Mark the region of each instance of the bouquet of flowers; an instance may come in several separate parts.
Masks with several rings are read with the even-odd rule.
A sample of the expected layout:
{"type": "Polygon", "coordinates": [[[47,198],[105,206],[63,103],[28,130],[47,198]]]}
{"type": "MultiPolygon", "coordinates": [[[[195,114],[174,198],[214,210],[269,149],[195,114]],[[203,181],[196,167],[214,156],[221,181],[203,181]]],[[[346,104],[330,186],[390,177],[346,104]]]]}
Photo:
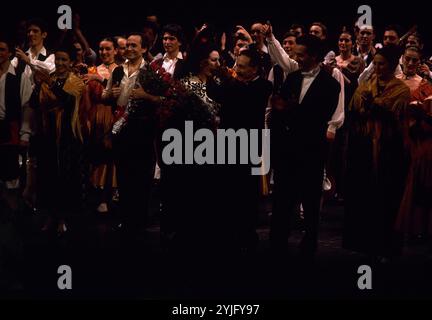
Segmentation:
{"type": "MultiPolygon", "coordinates": [[[[213,126],[213,117],[198,97],[188,90],[185,87],[180,81],[174,80],[168,72],[166,72],[162,66],[152,62],[149,67],[141,69],[137,77],[136,86],[140,86],[149,94],[162,97],[162,102],[157,106],[156,113],[159,123],[159,127],[184,127],[184,120],[194,120],[196,128],[213,126]]],[[[127,124],[129,116],[138,110],[146,102],[138,99],[129,99],[127,106],[122,108],[119,106],[115,112],[115,121],[112,131],[114,135],[118,134],[127,124]]]]}
{"type": "MultiPolygon", "coordinates": [[[[170,94],[173,83],[171,75],[165,71],[163,67],[156,64],[150,64],[150,66],[145,68],[140,68],[136,81],[135,88],[141,87],[148,93],[155,96],[161,96],[167,98],[170,94]]],[[[115,112],[115,120],[112,131],[114,135],[118,134],[127,124],[129,116],[136,112],[145,101],[138,99],[129,98],[127,106],[118,106],[115,112]]]]}

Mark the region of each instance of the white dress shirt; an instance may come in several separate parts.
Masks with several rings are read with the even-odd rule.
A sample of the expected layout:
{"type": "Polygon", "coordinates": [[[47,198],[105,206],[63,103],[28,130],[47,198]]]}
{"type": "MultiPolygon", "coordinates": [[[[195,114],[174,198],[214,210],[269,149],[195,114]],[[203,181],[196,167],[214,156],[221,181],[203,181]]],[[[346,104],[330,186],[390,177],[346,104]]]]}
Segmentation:
{"type": "MultiPolygon", "coordinates": [[[[29,77],[24,74],[21,76],[20,89],[20,96],[22,111],[22,121],[21,125],[20,134],[21,140],[29,141],[30,136],[31,132],[30,121],[30,117],[26,116],[25,108],[28,108],[28,102],[32,93],[32,85],[29,77]]],[[[4,119],[6,115],[5,89],[7,74],[9,73],[16,76],[14,65],[10,64],[9,65],[8,71],[0,77],[0,120],[4,119]]]]}
{"type": "Polygon", "coordinates": [[[300,95],[299,98],[299,104],[301,104],[307,92],[311,85],[318,75],[321,70],[321,69],[318,65],[317,67],[307,72],[302,72],[303,77],[300,95]]]}
{"type": "MultiPolygon", "coordinates": [[[[299,69],[298,64],[294,59],[290,58],[277,39],[276,39],[272,33],[271,37],[267,37],[268,50],[272,60],[281,66],[285,74],[288,74],[296,71],[299,69]]],[[[339,83],[341,87],[337,107],[331,118],[329,122],[328,130],[334,133],[337,129],[341,127],[344,121],[344,81],[342,73],[334,67],[332,75],[339,83]]],[[[310,83],[308,87],[308,81],[306,81],[307,88],[304,94],[306,93],[310,85],[310,83]]],[[[301,102],[304,96],[301,95],[300,102],[301,102]]]]}
{"type": "Polygon", "coordinates": [[[162,66],[164,69],[164,70],[173,76],[175,71],[176,64],[179,59],[183,59],[183,56],[181,52],[179,52],[176,57],[177,58],[171,59],[169,58],[166,52],[165,55],[164,53],[162,66]]]}
{"type": "MultiPolygon", "coordinates": [[[[124,75],[121,81],[120,86],[121,92],[120,90],[120,95],[117,100],[117,106],[126,106],[128,102],[131,93],[135,86],[136,80],[138,74],[140,69],[146,65],[146,61],[142,58],[139,69],[129,75],[128,72],[129,61],[128,60],[120,67],[123,67],[124,75]]],[[[104,89],[103,94],[103,98],[106,98],[110,96],[113,83],[112,74],[108,81],[106,89],[104,89]]]]}
{"type": "Polygon", "coordinates": [[[332,116],[330,121],[328,123],[328,131],[336,134],[336,130],[343,126],[345,115],[344,111],[345,105],[345,97],[344,84],[345,82],[343,73],[337,68],[333,68],[332,76],[339,82],[340,86],[340,92],[336,109],[332,116]]]}
{"type": "MultiPolygon", "coordinates": [[[[31,81],[33,86],[34,83],[33,74],[34,69],[38,68],[47,70],[50,74],[55,71],[55,58],[54,54],[47,55],[47,51],[44,46],[34,57],[29,48],[26,52],[30,60],[30,64],[26,66],[23,72],[31,81]],[[43,61],[38,60],[38,56],[41,54],[48,57],[43,61]]],[[[11,62],[15,69],[18,65],[18,59],[15,57],[11,62]]]]}

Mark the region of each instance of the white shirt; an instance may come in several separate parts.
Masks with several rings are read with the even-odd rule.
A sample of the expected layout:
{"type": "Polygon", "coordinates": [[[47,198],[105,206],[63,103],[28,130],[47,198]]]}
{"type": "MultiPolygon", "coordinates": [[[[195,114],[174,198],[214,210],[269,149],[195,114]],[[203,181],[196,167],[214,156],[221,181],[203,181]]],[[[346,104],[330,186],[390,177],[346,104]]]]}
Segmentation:
{"type": "Polygon", "coordinates": [[[263,52],[268,54],[268,49],[266,45],[264,43],[262,47],[260,50],[263,52]]]}
{"type": "MultiPolygon", "coordinates": [[[[0,77],[0,120],[4,119],[6,115],[5,89],[7,74],[9,73],[16,76],[14,65],[10,64],[9,65],[8,71],[0,77]]],[[[27,106],[29,100],[32,93],[32,85],[30,79],[24,73],[21,77],[20,88],[20,92],[21,106],[23,109],[27,106]]],[[[30,125],[30,121],[29,117],[24,117],[24,110],[23,111],[21,127],[20,134],[21,140],[28,141],[31,133],[30,125]]]]}
{"type": "Polygon", "coordinates": [[[180,51],[176,57],[177,58],[171,59],[167,56],[167,53],[164,54],[163,59],[162,68],[163,66],[164,70],[173,76],[175,71],[176,64],[179,59],[183,59],[183,56],[181,52],[180,51]]]}
{"type": "MultiPolygon", "coordinates": [[[[142,58],[139,69],[129,75],[128,72],[129,61],[128,60],[120,67],[123,67],[124,75],[121,81],[120,86],[121,92],[120,90],[120,95],[117,100],[117,106],[126,106],[128,102],[132,89],[135,87],[136,79],[140,69],[146,65],[146,61],[142,58]]],[[[113,75],[111,73],[111,77],[108,81],[106,89],[104,89],[103,94],[104,99],[109,96],[113,85],[112,83],[113,79],[112,80],[113,75]]]]}
{"type": "MultiPolygon", "coordinates": [[[[54,54],[51,54],[43,61],[38,60],[38,56],[41,54],[45,56],[48,54],[44,46],[34,57],[29,48],[26,52],[30,60],[30,64],[26,66],[23,72],[31,81],[33,86],[34,82],[33,75],[33,69],[38,68],[44,69],[51,73],[55,71],[55,58],[54,54]]],[[[18,65],[18,59],[15,57],[11,62],[15,69],[18,65]]]]}
{"type": "Polygon", "coordinates": [[[267,38],[267,42],[268,46],[267,45],[268,52],[272,60],[277,64],[281,66],[284,71],[284,73],[288,74],[296,71],[299,69],[298,64],[295,60],[289,57],[289,56],[283,48],[278,40],[277,40],[272,33],[272,36],[267,38]]]}
{"type": "Polygon", "coordinates": [[[339,82],[340,86],[340,92],[338,100],[338,104],[336,109],[332,116],[330,121],[328,123],[328,131],[333,132],[331,133],[336,133],[336,130],[340,128],[343,125],[344,121],[344,117],[345,115],[344,111],[345,104],[344,77],[343,73],[337,68],[333,68],[332,76],[339,82]]]}
{"type": "Polygon", "coordinates": [[[309,88],[321,70],[321,69],[318,65],[317,67],[310,71],[306,72],[302,72],[303,77],[301,90],[299,98],[299,104],[301,104],[309,88]]]}
{"type": "MultiPolygon", "coordinates": [[[[294,59],[290,58],[277,39],[276,39],[272,33],[272,37],[267,37],[268,50],[272,60],[281,66],[285,74],[288,74],[296,71],[299,69],[298,64],[294,59]]],[[[343,125],[344,119],[344,81],[342,73],[334,67],[332,75],[339,83],[341,87],[338,102],[336,109],[331,118],[329,122],[328,131],[334,132],[343,125]]],[[[304,98],[302,96],[300,101],[304,98]]],[[[307,92],[307,88],[305,92],[307,92]]]]}

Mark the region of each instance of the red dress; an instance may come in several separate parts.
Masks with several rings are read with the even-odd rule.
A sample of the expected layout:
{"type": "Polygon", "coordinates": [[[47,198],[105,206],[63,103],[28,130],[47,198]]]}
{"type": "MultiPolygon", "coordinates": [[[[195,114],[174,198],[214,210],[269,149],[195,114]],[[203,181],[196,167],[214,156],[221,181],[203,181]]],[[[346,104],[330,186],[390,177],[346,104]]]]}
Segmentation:
{"type": "Polygon", "coordinates": [[[415,79],[409,79],[407,85],[411,88],[412,103],[421,102],[422,104],[418,106],[413,106],[410,122],[409,142],[410,150],[410,164],[405,191],[396,223],[396,229],[412,236],[432,234],[432,127],[432,85],[419,77],[415,79]]]}

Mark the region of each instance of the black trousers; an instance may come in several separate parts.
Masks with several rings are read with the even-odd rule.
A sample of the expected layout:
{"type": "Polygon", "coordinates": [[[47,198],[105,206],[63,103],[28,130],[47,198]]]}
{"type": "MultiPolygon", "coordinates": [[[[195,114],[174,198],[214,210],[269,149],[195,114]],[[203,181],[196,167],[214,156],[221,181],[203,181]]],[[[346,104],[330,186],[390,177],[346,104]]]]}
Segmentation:
{"type": "Polygon", "coordinates": [[[58,143],[56,142],[54,134],[36,135],[30,139],[29,157],[35,157],[37,161],[36,178],[36,186],[37,200],[36,207],[43,211],[47,210],[50,216],[55,219],[63,219],[68,218],[71,213],[82,211],[82,189],[81,162],[82,148],[81,143],[72,137],[72,133],[64,134],[58,143]]]}
{"type": "Polygon", "coordinates": [[[251,167],[246,165],[229,165],[222,169],[225,171],[224,180],[225,180],[221,186],[222,198],[224,211],[226,211],[226,222],[230,230],[226,232],[231,232],[234,240],[234,245],[246,248],[253,248],[257,245],[258,237],[256,230],[258,220],[259,204],[259,187],[260,177],[251,175],[251,167]]]}
{"type": "Polygon", "coordinates": [[[20,176],[19,160],[19,147],[14,145],[0,145],[0,180],[6,181],[16,179],[20,176]]]}
{"type": "Polygon", "coordinates": [[[151,123],[142,119],[129,119],[128,125],[113,139],[113,148],[116,166],[117,166],[117,175],[120,199],[120,208],[124,230],[132,233],[140,231],[147,226],[148,220],[148,213],[153,181],[155,164],[154,135],[154,130],[151,123]]]}
{"type": "Polygon", "coordinates": [[[304,211],[305,235],[303,243],[309,251],[315,251],[317,246],[320,205],[322,189],[324,161],[318,161],[312,164],[298,162],[294,165],[288,163],[286,167],[275,168],[274,175],[273,210],[272,214],[270,238],[272,246],[286,246],[287,242],[292,226],[292,220],[297,211],[298,205],[302,203],[304,211]]]}

